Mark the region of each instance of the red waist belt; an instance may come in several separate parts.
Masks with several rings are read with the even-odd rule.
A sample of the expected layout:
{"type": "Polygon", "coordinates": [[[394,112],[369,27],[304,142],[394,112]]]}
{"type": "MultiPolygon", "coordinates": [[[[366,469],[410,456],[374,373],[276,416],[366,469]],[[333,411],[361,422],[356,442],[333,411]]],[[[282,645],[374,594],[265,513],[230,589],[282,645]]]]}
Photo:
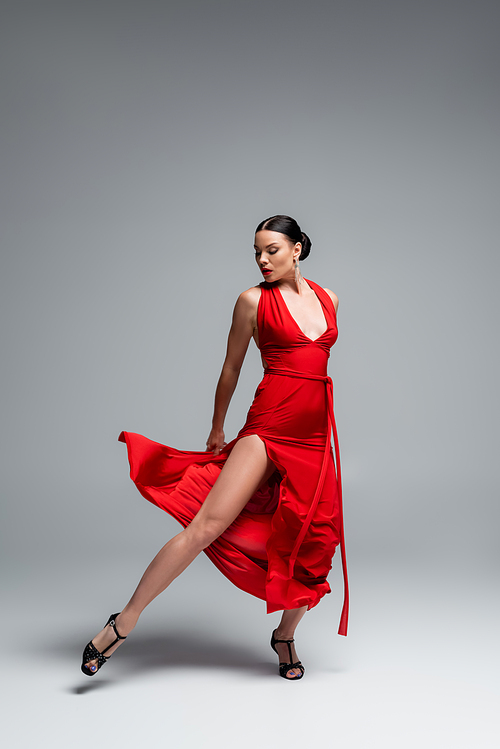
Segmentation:
{"type": "Polygon", "coordinates": [[[333,406],[333,381],[329,376],[318,375],[280,368],[270,368],[264,370],[264,374],[271,374],[325,382],[328,417],[328,428],[322,465],[316,490],[306,519],[297,537],[289,559],[289,573],[292,578],[299,549],[304,539],[317,507],[324,484],[331,444],[330,439],[331,431],[333,430],[335,453],[336,475],[338,489],[340,524],[340,541],[344,586],[344,599],[338,634],[347,635],[349,596],[344,533],[341,477],[340,453],[333,406]]]}

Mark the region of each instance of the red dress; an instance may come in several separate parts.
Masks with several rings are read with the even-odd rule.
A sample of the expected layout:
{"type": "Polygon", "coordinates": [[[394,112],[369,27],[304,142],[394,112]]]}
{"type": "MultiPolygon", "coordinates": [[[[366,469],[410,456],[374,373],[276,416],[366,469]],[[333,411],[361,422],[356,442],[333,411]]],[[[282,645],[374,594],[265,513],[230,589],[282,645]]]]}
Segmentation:
{"type": "Polygon", "coordinates": [[[331,298],[318,284],[306,279],[321,303],[327,325],[326,331],[314,341],[304,334],[292,316],[276,283],[262,282],[257,316],[260,352],[267,365],[244,424],[237,436],[215,457],[212,452],[179,451],[134,433],[122,432],[118,438],[127,444],[132,479],[143,496],[168,513],[186,527],[196,515],[237,440],[247,435],[258,434],[277,470],[253,496],[236,519],[205,551],[217,568],[239,588],[266,601],[268,613],[280,610],[315,606],[330,589],[327,579],[336,547],[340,543],[344,583],[344,601],[338,633],[346,636],[349,600],[343,525],[340,456],[333,407],[333,382],[326,372],[330,350],[338,336],[335,309],[331,298]],[[335,448],[335,466],[331,444],[332,428],[335,448]]]}

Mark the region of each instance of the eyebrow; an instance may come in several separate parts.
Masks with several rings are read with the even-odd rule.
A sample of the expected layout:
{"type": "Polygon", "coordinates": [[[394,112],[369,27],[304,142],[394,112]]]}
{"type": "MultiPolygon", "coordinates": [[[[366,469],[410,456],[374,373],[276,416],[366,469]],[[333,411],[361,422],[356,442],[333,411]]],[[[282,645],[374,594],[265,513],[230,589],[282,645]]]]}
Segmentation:
{"type": "MultiPolygon", "coordinates": [[[[274,246],[278,246],[277,242],[274,242],[269,244],[263,249],[268,249],[270,247],[274,246]]],[[[255,245],[254,245],[254,249],[260,249],[255,245]]]]}

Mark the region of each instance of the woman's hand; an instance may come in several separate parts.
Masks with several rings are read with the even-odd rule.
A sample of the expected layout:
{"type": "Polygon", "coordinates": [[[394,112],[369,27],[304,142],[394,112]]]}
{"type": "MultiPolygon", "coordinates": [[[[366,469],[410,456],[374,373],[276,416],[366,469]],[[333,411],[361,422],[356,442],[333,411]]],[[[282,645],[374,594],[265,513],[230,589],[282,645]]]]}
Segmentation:
{"type": "Polygon", "coordinates": [[[214,455],[218,455],[222,448],[227,444],[224,440],[225,437],[223,429],[219,428],[212,428],[212,429],[206,443],[207,447],[206,452],[213,451],[214,455]]]}

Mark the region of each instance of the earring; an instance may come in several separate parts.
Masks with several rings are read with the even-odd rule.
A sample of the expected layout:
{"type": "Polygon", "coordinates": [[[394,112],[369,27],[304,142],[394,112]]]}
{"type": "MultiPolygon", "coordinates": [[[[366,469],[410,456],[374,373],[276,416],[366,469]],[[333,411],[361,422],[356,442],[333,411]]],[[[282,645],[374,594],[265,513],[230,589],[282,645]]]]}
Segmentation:
{"type": "Polygon", "coordinates": [[[296,284],[301,283],[302,279],[300,275],[299,268],[298,257],[295,262],[295,282],[298,283],[296,284]]]}

